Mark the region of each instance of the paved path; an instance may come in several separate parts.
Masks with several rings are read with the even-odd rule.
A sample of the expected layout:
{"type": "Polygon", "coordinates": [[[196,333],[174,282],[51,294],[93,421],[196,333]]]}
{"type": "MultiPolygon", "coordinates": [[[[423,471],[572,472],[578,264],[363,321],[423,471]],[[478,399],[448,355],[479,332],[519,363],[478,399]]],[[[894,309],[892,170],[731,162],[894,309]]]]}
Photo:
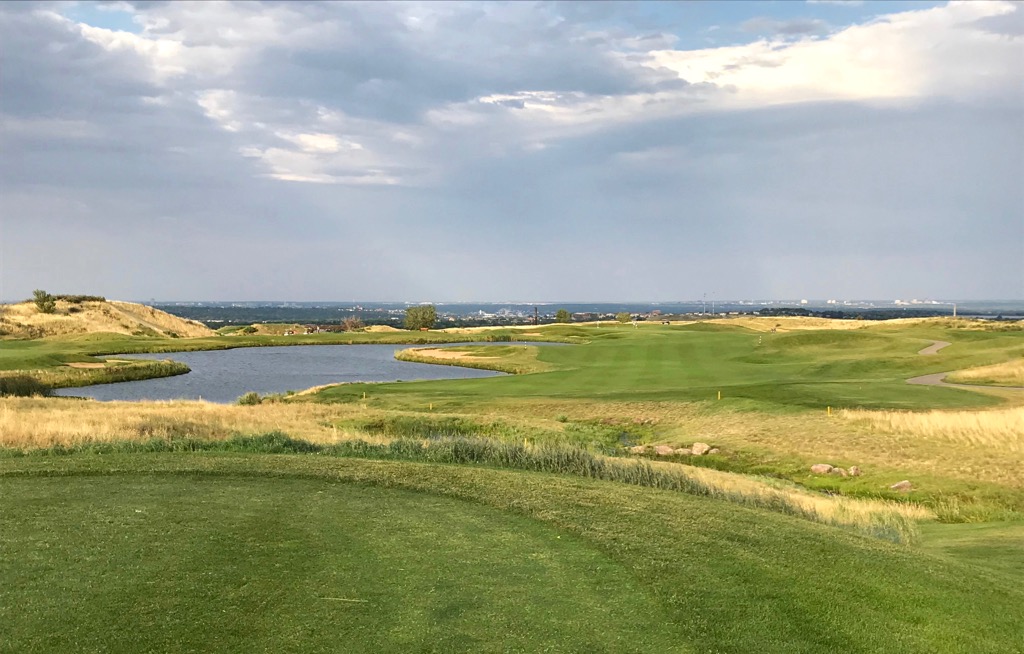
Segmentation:
{"type": "Polygon", "coordinates": [[[935,341],[931,341],[932,344],[918,352],[919,355],[933,355],[938,353],[942,349],[951,345],[953,343],[942,341],[933,340],[935,341]]]}
{"type": "MultiPolygon", "coordinates": [[[[918,376],[907,380],[907,384],[950,387],[972,390],[995,389],[1024,390],[1024,387],[1003,386],[974,384],[962,384],[948,383],[944,381],[945,377],[955,371],[950,371],[918,376]]],[[[919,355],[934,355],[940,350],[950,345],[950,342],[940,341],[932,341],[932,344],[918,352],[919,355]]]]}

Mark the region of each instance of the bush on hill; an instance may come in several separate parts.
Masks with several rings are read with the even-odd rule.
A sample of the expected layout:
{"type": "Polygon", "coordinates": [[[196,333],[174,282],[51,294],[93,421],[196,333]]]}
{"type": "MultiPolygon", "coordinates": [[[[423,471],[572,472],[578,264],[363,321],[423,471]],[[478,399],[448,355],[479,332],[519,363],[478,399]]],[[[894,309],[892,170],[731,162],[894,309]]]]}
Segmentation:
{"type": "Polygon", "coordinates": [[[39,312],[46,314],[53,314],[56,308],[56,298],[45,291],[40,289],[33,290],[33,300],[39,312]]]}

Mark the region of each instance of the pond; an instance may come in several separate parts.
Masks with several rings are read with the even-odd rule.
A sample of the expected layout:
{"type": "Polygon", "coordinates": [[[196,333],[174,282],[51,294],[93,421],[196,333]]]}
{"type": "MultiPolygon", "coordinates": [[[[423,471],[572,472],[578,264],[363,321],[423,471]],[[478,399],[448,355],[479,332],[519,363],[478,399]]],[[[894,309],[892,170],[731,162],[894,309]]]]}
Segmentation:
{"type": "MultiPolygon", "coordinates": [[[[187,364],[192,370],[189,374],[163,378],[55,390],[55,395],[85,397],[106,401],[200,399],[221,403],[233,403],[243,394],[252,391],[262,394],[301,390],[320,385],[347,382],[373,382],[478,378],[498,376],[504,373],[451,366],[416,363],[395,360],[394,353],[416,345],[320,345],[241,348],[226,350],[130,355],[134,359],[171,359],[187,364]]],[[[432,347],[470,345],[470,343],[451,343],[432,347]]],[[[475,343],[481,345],[495,345],[495,343],[475,343]]]]}

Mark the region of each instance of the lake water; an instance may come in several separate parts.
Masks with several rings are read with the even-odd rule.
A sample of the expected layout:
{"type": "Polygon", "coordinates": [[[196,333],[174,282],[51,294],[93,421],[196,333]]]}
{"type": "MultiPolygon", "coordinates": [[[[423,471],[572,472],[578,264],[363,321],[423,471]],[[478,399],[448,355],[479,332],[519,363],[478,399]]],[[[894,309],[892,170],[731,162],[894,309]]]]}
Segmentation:
{"type": "MultiPolygon", "coordinates": [[[[396,351],[416,346],[407,345],[326,345],[241,348],[227,350],[129,355],[135,359],[172,359],[186,364],[192,369],[190,373],[173,377],[72,388],[58,389],[55,395],[86,397],[102,400],[148,400],[201,399],[221,403],[232,403],[247,392],[253,391],[263,394],[299,390],[325,384],[349,382],[373,382],[478,378],[498,376],[498,372],[443,365],[436,365],[398,361],[393,357],[396,351]]],[[[465,345],[469,343],[421,346],[436,347],[465,345]]]]}

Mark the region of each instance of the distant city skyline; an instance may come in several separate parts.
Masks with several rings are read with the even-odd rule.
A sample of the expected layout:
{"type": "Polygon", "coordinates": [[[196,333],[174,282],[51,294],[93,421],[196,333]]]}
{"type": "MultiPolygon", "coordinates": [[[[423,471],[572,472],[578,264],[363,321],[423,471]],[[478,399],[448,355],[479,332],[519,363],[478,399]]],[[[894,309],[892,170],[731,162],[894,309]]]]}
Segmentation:
{"type": "Polygon", "coordinates": [[[0,300],[25,299],[34,289],[166,301],[359,298],[401,302],[413,298],[479,302],[511,297],[584,302],[669,302],[708,298],[1024,300],[1024,5],[1012,2],[813,2],[387,3],[251,2],[0,2],[0,56],[4,63],[0,111],[0,300]]]}

